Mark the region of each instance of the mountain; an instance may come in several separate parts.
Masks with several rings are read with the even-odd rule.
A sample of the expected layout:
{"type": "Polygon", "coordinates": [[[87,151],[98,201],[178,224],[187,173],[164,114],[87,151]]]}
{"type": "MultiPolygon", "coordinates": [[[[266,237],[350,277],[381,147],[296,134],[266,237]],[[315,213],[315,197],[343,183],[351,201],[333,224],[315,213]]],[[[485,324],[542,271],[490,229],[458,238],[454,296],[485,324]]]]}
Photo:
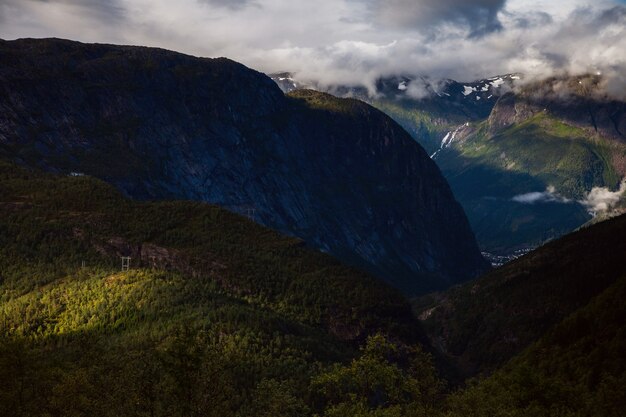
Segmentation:
{"type": "Polygon", "coordinates": [[[469,83],[459,83],[448,79],[438,82],[418,77],[389,77],[378,80],[374,92],[363,88],[329,87],[333,91],[350,96],[355,95],[387,113],[405,128],[429,153],[441,169],[466,213],[482,249],[499,263],[573,230],[591,220],[593,216],[604,218],[624,211],[614,200],[620,199],[620,181],[626,176],[624,131],[626,123],[626,104],[604,95],[602,76],[561,77],[532,82],[522,80],[522,74],[509,74],[469,83]],[[610,207],[597,200],[602,194],[609,197],[610,207]]]}
{"type": "Polygon", "coordinates": [[[340,97],[353,97],[367,102],[384,111],[400,124],[431,154],[439,150],[444,135],[448,132],[450,127],[455,127],[469,121],[481,120],[488,117],[499,97],[512,89],[513,83],[521,78],[518,74],[508,74],[471,82],[461,83],[451,79],[435,80],[423,77],[401,76],[382,77],[377,80],[372,91],[360,86],[322,85],[313,81],[304,83],[294,74],[283,72],[269,75],[283,91],[287,93],[303,88],[329,92],[340,97]]]}
{"type": "Polygon", "coordinates": [[[288,72],[277,73],[271,74],[270,78],[275,82],[284,93],[288,93],[300,89],[313,89],[306,84],[304,84],[297,80],[293,78],[292,74],[288,72]]]}
{"type": "Polygon", "coordinates": [[[554,241],[475,280],[442,293],[426,296],[416,301],[416,309],[434,346],[449,358],[463,377],[492,372],[546,334],[554,326],[588,304],[626,275],[626,266],[623,261],[626,248],[626,214],[583,229],[554,241]]]}
{"type": "Polygon", "coordinates": [[[528,246],[534,246],[570,231],[589,221],[591,214],[601,216],[611,211],[612,207],[602,207],[601,194],[617,199],[623,194],[617,192],[626,173],[623,161],[626,154],[626,145],[620,133],[626,120],[626,103],[595,96],[598,92],[594,87],[596,80],[584,77],[580,79],[552,80],[527,85],[515,94],[509,93],[501,97],[486,120],[475,123],[457,136],[456,142],[437,156],[437,162],[463,205],[482,244],[497,252],[528,246]],[[555,96],[556,85],[569,92],[569,97],[555,96]],[[494,218],[486,219],[484,212],[495,212],[498,226],[494,227],[494,218]]]}
{"type": "Polygon", "coordinates": [[[309,244],[376,275],[411,295],[472,278],[487,268],[465,216],[435,164],[418,144],[398,125],[381,112],[355,99],[341,99],[308,90],[285,96],[268,77],[227,59],[201,59],[158,49],[104,45],[91,45],[55,39],[35,40],[0,41],[0,153],[19,163],[61,173],[85,173],[112,183],[126,195],[140,199],[188,199],[209,202],[249,216],[261,224],[303,239],[309,244]]]}

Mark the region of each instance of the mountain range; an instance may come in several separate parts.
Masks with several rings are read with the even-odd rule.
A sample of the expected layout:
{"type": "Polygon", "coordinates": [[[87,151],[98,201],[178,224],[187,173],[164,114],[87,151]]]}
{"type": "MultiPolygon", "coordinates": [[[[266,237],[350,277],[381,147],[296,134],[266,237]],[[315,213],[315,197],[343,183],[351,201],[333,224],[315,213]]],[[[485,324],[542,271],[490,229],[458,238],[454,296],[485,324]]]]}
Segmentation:
{"type": "MultiPolygon", "coordinates": [[[[590,217],[588,211],[618,212],[623,103],[599,95],[602,79],[591,77],[515,85],[521,75],[500,76],[474,83],[435,82],[403,76],[378,84],[399,94],[413,94],[411,108],[379,94],[375,102],[422,124],[421,135],[434,135],[423,147],[394,120],[364,102],[302,88],[285,95],[269,77],[227,59],[203,59],[152,48],[84,44],[57,39],[0,41],[0,416],[431,417],[622,416],[626,405],[626,313],[625,214],[608,220],[599,214],[577,231],[556,238],[590,217]],[[523,249],[524,255],[493,270],[487,267],[455,192],[476,228],[475,213],[482,213],[486,223],[478,232],[482,248],[523,249]],[[517,210],[502,201],[528,208],[555,205],[542,221],[519,222],[517,210]],[[484,190],[487,204],[471,206],[471,190],[484,190]],[[569,220],[546,228],[571,209],[569,220]],[[564,104],[562,90],[575,94],[564,104]],[[552,239],[532,251],[528,247],[552,239]]],[[[371,90],[337,87],[336,94],[371,97],[371,90]]],[[[299,83],[283,73],[277,80],[297,88],[299,83]]]]}
{"type": "Polygon", "coordinates": [[[465,83],[448,80],[438,81],[421,77],[398,76],[379,79],[373,88],[318,85],[314,82],[300,83],[295,75],[284,73],[271,76],[285,92],[304,87],[330,91],[341,96],[357,97],[386,112],[400,124],[424,147],[440,168],[467,214],[482,250],[497,264],[573,230],[596,218],[606,218],[624,211],[622,179],[626,176],[626,143],[623,138],[626,131],[626,104],[603,93],[601,74],[575,77],[555,77],[543,80],[525,80],[523,74],[507,74],[465,83]]]}

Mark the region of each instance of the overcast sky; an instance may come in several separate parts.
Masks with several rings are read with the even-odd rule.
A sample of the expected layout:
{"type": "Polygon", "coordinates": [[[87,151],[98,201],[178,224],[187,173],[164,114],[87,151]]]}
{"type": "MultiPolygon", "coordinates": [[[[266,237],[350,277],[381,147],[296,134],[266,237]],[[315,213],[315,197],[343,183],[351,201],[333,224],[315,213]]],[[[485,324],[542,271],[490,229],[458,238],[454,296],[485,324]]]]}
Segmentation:
{"type": "Polygon", "coordinates": [[[517,72],[542,76],[564,71],[571,73],[601,72],[609,77],[613,90],[626,89],[626,1],[620,0],[260,0],[0,0],[0,38],[7,39],[26,37],[59,37],[83,41],[156,46],[206,57],[226,56],[264,72],[289,71],[298,73],[299,77],[328,83],[371,84],[377,76],[392,74],[415,74],[466,81],[504,73],[517,72]]]}

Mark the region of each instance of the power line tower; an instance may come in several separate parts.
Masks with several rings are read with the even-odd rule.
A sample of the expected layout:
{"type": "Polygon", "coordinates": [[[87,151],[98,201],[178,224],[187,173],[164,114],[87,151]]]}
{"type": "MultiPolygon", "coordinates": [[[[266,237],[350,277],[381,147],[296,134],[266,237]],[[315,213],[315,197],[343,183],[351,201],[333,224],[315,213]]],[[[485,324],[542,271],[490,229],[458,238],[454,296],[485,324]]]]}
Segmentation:
{"type": "Polygon", "coordinates": [[[129,257],[121,257],[122,261],[122,271],[128,271],[130,267],[130,262],[131,258],[129,257]]]}
{"type": "Polygon", "coordinates": [[[256,217],[256,208],[247,208],[246,211],[246,215],[250,220],[255,221],[256,217]]]}

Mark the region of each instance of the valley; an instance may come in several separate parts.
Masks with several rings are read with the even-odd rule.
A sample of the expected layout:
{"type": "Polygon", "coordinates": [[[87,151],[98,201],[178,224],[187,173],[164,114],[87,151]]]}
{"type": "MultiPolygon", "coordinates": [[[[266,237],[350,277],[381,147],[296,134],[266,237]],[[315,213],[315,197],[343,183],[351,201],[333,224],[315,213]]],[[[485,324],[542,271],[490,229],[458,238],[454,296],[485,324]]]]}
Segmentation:
{"type": "Polygon", "coordinates": [[[626,104],[600,96],[600,77],[586,76],[568,79],[550,79],[539,82],[523,82],[523,74],[508,74],[468,83],[445,80],[439,82],[417,77],[389,77],[378,80],[375,91],[357,87],[327,86],[300,82],[292,74],[290,84],[281,84],[277,77],[272,78],[286,91],[304,87],[331,91],[342,96],[358,97],[387,113],[406,129],[417,142],[421,144],[437,164],[466,213],[482,250],[490,257],[514,258],[517,251],[527,251],[576,229],[597,217],[606,218],[623,212],[624,198],[619,186],[626,173],[623,162],[626,155],[626,145],[623,134],[626,122],[626,104]],[[605,202],[593,198],[605,194],[605,202]]]}
{"type": "Polygon", "coordinates": [[[624,103],[599,95],[599,77],[555,78],[519,85],[524,74],[511,73],[469,83],[402,76],[378,79],[375,96],[366,87],[319,86],[285,72],[270,77],[226,58],[201,58],[157,48],[84,43],[60,39],[0,40],[0,416],[432,417],[622,417],[626,404],[623,387],[626,380],[626,242],[625,185],[624,103]]]}

